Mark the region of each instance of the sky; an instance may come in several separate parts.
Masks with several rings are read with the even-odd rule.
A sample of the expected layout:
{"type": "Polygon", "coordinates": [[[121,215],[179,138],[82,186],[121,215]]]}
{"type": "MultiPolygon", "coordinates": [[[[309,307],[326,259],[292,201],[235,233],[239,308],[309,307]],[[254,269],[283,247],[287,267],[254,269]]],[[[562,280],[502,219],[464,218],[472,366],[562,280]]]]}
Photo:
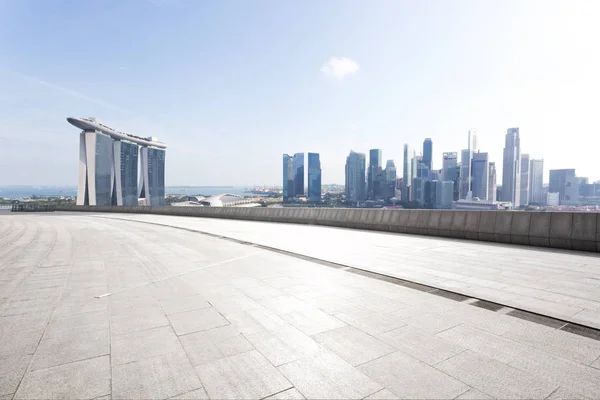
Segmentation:
{"type": "Polygon", "coordinates": [[[578,176],[600,179],[597,156],[600,145],[600,23],[600,2],[596,0],[454,0],[328,1],[310,0],[198,1],[194,0],[0,0],[0,185],[75,185],[78,171],[78,130],[65,122],[67,116],[96,117],[106,125],[141,136],[154,136],[167,143],[166,185],[281,185],[282,153],[320,152],[323,183],[343,183],[345,158],[351,150],[367,153],[370,148],[382,148],[383,160],[394,159],[400,177],[404,142],[420,151],[424,138],[432,137],[434,168],[442,168],[442,152],[466,149],[468,129],[478,129],[480,147],[496,164],[501,185],[502,153],[507,128],[520,127],[522,152],[544,160],[546,183],[549,169],[575,168],[578,176]]]}

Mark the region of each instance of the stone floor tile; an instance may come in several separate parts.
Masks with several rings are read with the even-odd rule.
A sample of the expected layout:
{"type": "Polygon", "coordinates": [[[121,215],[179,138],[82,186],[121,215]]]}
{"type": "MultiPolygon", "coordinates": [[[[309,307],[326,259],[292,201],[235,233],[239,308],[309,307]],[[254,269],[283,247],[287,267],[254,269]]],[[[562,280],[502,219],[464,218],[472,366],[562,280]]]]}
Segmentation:
{"type": "Polygon", "coordinates": [[[42,330],[32,330],[28,331],[21,331],[17,334],[0,335],[0,359],[6,358],[14,356],[29,355],[34,353],[42,336],[43,332],[42,330]]]}
{"type": "Polygon", "coordinates": [[[31,355],[23,355],[21,356],[16,356],[0,359],[0,396],[8,395],[15,393],[27,369],[31,359],[31,355]]]}
{"type": "Polygon", "coordinates": [[[395,351],[395,348],[360,330],[351,326],[345,326],[340,328],[321,333],[314,336],[313,339],[320,344],[340,357],[353,366],[359,365],[395,351]]]}
{"type": "Polygon", "coordinates": [[[491,400],[494,398],[478,390],[474,389],[469,389],[469,390],[462,394],[455,399],[460,400],[491,400]]]}
{"type": "Polygon", "coordinates": [[[111,321],[110,327],[112,336],[150,329],[170,325],[169,320],[160,309],[152,310],[137,310],[131,313],[126,313],[119,315],[112,315],[110,319],[111,321]]]}
{"type": "Polygon", "coordinates": [[[559,385],[539,376],[539,371],[536,375],[519,370],[508,365],[468,350],[437,365],[438,369],[458,379],[475,388],[496,398],[507,399],[546,399],[559,385]]]}
{"type": "Polygon", "coordinates": [[[281,296],[285,294],[280,290],[272,286],[265,284],[259,285],[239,288],[239,290],[245,294],[250,298],[256,301],[277,297],[281,296]]]}
{"type": "Polygon", "coordinates": [[[461,318],[446,314],[439,314],[427,313],[405,319],[404,322],[408,325],[416,329],[434,334],[451,328],[461,324],[464,322],[464,318],[461,318]]]}
{"type": "Polygon", "coordinates": [[[205,331],[193,333],[181,336],[179,338],[193,366],[195,366],[226,357],[254,350],[254,346],[238,331],[230,325],[205,331]]]}
{"type": "Polygon", "coordinates": [[[59,336],[67,332],[75,333],[76,332],[82,333],[92,331],[107,329],[109,328],[109,319],[107,311],[98,311],[96,312],[90,312],[65,316],[53,317],[50,321],[45,332],[45,337],[59,336]]]}
{"type": "Polygon", "coordinates": [[[557,388],[552,394],[545,399],[546,400],[580,400],[585,399],[585,397],[579,394],[575,394],[575,393],[562,387],[557,388]]]}
{"type": "Polygon", "coordinates": [[[111,379],[110,362],[108,355],[40,370],[28,372],[25,376],[14,398],[19,399],[93,399],[111,393],[111,379]]]}
{"type": "Polygon", "coordinates": [[[218,311],[213,308],[202,309],[169,315],[169,319],[177,335],[183,335],[191,333],[210,329],[230,324],[230,322],[221,315],[218,311]]]}
{"type": "Polygon", "coordinates": [[[341,327],[347,324],[321,310],[313,308],[309,308],[301,311],[281,315],[281,318],[308,335],[312,335],[341,327]]]}
{"type": "Polygon", "coordinates": [[[361,365],[358,369],[402,399],[423,399],[428,398],[432,399],[453,398],[468,390],[468,386],[461,382],[414,358],[399,351],[361,365]]]}
{"type": "Polygon", "coordinates": [[[173,397],[169,398],[171,399],[176,400],[208,400],[209,398],[204,388],[199,389],[195,390],[173,397]]]}
{"type": "Polygon", "coordinates": [[[293,388],[291,388],[278,393],[268,397],[264,399],[267,400],[304,400],[305,398],[297,389],[293,388]]]}
{"type": "Polygon", "coordinates": [[[451,357],[465,350],[465,348],[458,345],[435,336],[430,333],[419,330],[409,326],[405,326],[400,328],[377,335],[379,339],[399,350],[413,357],[430,365],[434,365],[451,357]]]}
{"type": "Polygon", "coordinates": [[[552,355],[535,349],[532,349],[521,357],[510,363],[510,365],[520,370],[546,378],[551,380],[564,388],[589,398],[596,398],[598,393],[600,393],[600,370],[552,355]]]}
{"type": "Polygon", "coordinates": [[[466,349],[469,349],[475,352],[504,363],[509,363],[519,357],[529,349],[527,346],[494,334],[466,325],[460,325],[435,335],[446,341],[466,349]]]}
{"type": "Polygon", "coordinates": [[[17,334],[22,331],[36,330],[43,329],[46,325],[49,318],[49,312],[33,312],[35,313],[20,314],[0,317],[0,336],[4,336],[17,334]]]}
{"type": "Polygon", "coordinates": [[[376,313],[370,310],[359,309],[357,310],[351,310],[335,315],[335,317],[363,331],[372,335],[377,335],[406,325],[405,323],[398,319],[391,317],[390,314],[384,315],[376,313]]]}
{"type": "Polygon", "coordinates": [[[294,312],[301,311],[310,308],[308,304],[291,295],[285,295],[276,297],[272,298],[267,298],[258,302],[271,311],[277,314],[288,314],[294,312]]]}
{"type": "Polygon", "coordinates": [[[293,327],[288,327],[275,331],[265,331],[253,334],[246,335],[247,340],[268,359],[273,365],[278,366],[319,352],[321,348],[318,343],[308,336],[293,327]]]}
{"type": "Polygon", "coordinates": [[[323,350],[313,355],[296,360],[280,366],[279,369],[307,399],[361,399],[383,389],[380,385],[372,380],[337,356],[325,350],[323,350]]]}
{"type": "Polygon", "coordinates": [[[143,399],[154,398],[168,398],[202,388],[202,385],[183,351],[160,355],[155,357],[113,367],[112,372],[112,399],[126,399],[139,398],[143,399]]]}
{"type": "Polygon", "coordinates": [[[256,350],[213,361],[196,367],[197,372],[211,399],[261,399],[292,387],[291,383],[256,350]]]}
{"type": "Polygon", "coordinates": [[[365,400],[398,400],[399,398],[387,389],[383,389],[365,398],[365,400]]]}
{"type": "Polygon", "coordinates": [[[600,356],[599,358],[594,361],[589,365],[595,368],[600,369],[600,356]]]}
{"type": "Polygon", "coordinates": [[[167,315],[173,314],[181,312],[191,311],[211,307],[210,303],[208,303],[204,297],[200,295],[192,295],[194,296],[180,297],[176,297],[164,299],[160,300],[160,304],[162,308],[167,315]]]}
{"type": "Polygon", "coordinates": [[[290,325],[281,318],[281,317],[266,309],[254,309],[226,315],[227,320],[238,330],[245,335],[263,332],[272,332],[290,325]]]}
{"type": "Polygon", "coordinates": [[[75,361],[90,359],[109,354],[110,350],[109,332],[107,328],[102,330],[71,334],[67,332],[62,334],[42,339],[37,348],[31,364],[30,370],[34,371],[68,363],[75,361]]]}
{"type": "Polygon", "coordinates": [[[164,354],[177,352],[182,350],[181,344],[171,326],[165,326],[121,335],[113,336],[111,340],[111,361],[113,366],[124,364],[134,361],[138,361],[164,354]]]}
{"type": "Polygon", "coordinates": [[[108,310],[108,298],[104,298],[98,299],[95,298],[84,301],[78,300],[72,301],[68,301],[60,302],[54,311],[53,317],[59,317],[72,315],[76,314],[96,312],[100,312],[108,310]]]}
{"type": "Polygon", "coordinates": [[[351,299],[352,302],[361,306],[372,310],[378,313],[384,314],[394,312],[400,309],[409,307],[410,306],[397,300],[392,300],[392,299],[375,294],[368,294],[351,299]]]}

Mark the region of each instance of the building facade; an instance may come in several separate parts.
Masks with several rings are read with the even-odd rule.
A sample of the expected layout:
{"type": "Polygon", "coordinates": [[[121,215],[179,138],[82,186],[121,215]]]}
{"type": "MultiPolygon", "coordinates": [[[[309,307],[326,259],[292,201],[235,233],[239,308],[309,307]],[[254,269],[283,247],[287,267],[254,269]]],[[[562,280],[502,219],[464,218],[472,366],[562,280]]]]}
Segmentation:
{"type": "Polygon", "coordinates": [[[308,202],[321,202],[321,168],[320,157],[318,153],[308,153],[308,202]]]}
{"type": "Polygon", "coordinates": [[[487,200],[488,195],[489,169],[488,153],[477,152],[472,155],[471,178],[471,190],[473,198],[477,197],[481,200],[487,200]]]}
{"type": "Polygon", "coordinates": [[[559,205],[574,205],[578,204],[579,194],[579,181],[576,176],[574,169],[562,169],[558,170],[550,170],[549,179],[549,193],[559,193],[559,205]]]}
{"type": "Polygon", "coordinates": [[[77,205],[118,206],[136,206],[140,197],[146,205],[160,206],[165,204],[165,169],[166,145],[155,138],[144,138],[121,132],[102,124],[94,118],[70,118],[66,120],[72,125],[82,130],[80,134],[79,175],[77,205]]]}
{"type": "Polygon", "coordinates": [[[524,206],[529,204],[530,194],[530,158],[529,154],[522,154],[520,160],[520,206],[524,206]]]}
{"type": "Polygon", "coordinates": [[[294,197],[294,178],[293,157],[287,154],[283,154],[282,177],[282,191],[283,201],[286,202],[290,199],[294,197]]]}
{"type": "Polygon", "coordinates": [[[395,181],[397,178],[397,170],[395,165],[394,160],[387,160],[385,169],[386,181],[390,182],[391,181],[395,181]]]}
{"type": "Polygon", "coordinates": [[[541,205],[545,204],[543,184],[544,173],[543,170],[543,159],[530,159],[529,174],[530,177],[529,182],[530,186],[529,193],[529,203],[541,205]]]}
{"type": "Polygon", "coordinates": [[[454,176],[454,170],[458,164],[458,154],[455,152],[444,152],[443,155],[442,176],[441,179],[443,181],[454,180],[450,176],[450,170],[454,176]]]}
{"type": "Polygon", "coordinates": [[[496,201],[497,188],[497,184],[496,169],[495,162],[489,162],[489,166],[488,189],[488,195],[487,200],[494,201],[496,201]]]}
{"type": "Polygon", "coordinates": [[[521,154],[520,143],[519,128],[509,128],[505,138],[505,147],[503,153],[503,168],[502,191],[502,201],[507,202],[511,202],[514,206],[518,206],[520,203],[520,176],[521,178],[520,169],[521,154]]]}
{"type": "Polygon", "coordinates": [[[414,149],[407,144],[405,144],[403,153],[403,178],[402,199],[404,201],[413,200],[410,188],[412,184],[413,178],[416,177],[416,155],[414,149]]]}
{"type": "Polygon", "coordinates": [[[364,153],[357,153],[352,150],[346,160],[345,175],[345,191],[347,201],[354,204],[363,203],[366,199],[366,183],[365,179],[366,171],[366,157],[364,153]]]}
{"type": "Polygon", "coordinates": [[[377,193],[378,189],[378,185],[377,178],[382,170],[382,151],[379,149],[371,149],[369,152],[369,166],[367,180],[368,178],[367,191],[367,198],[373,200],[376,198],[377,193]]]}
{"type": "Polygon", "coordinates": [[[426,165],[431,172],[432,169],[432,147],[433,147],[431,138],[426,138],[423,143],[423,156],[422,163],[426,165]]]}
{"type": "Polygon", "coordinates": [[[305,173],[304,168],[304,153],[295,153],[294,156],[293,166],[294,172],[294,197],[304,197],[304,177],[305,173]]]}
{"type": "Polygon", "coordinates": [[[460,191],[459,195],[461,199],[465,199],[468,195],[471,190],[472,174],[472,159],[474,152],[478,151],[477,131],[474,129],[470,129],[468,132],[468,145],[467,149],[461,151],[461,159],[460,182],[460,191]]]}

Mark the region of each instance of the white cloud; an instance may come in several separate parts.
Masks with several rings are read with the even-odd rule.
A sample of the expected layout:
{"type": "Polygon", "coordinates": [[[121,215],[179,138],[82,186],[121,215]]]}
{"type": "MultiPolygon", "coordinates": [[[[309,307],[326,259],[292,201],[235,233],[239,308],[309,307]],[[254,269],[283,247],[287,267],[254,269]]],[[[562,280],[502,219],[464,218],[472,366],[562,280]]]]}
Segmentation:
{"type": "Polygon", "coordinates": [[[359,68],[359,64],[355,61],[344,57],[332,57],[329,61],[324,64],[321,69],[321,72],[328,76],[334,77],[340,80],[344,79],[347,76],[356,73],[359,68]]]}

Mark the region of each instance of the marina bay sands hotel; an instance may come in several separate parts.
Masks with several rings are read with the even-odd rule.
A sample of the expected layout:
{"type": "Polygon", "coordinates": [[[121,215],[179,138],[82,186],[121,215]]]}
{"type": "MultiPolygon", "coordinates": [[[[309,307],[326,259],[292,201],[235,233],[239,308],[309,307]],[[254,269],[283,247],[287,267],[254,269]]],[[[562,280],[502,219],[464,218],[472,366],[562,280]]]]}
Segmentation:
{"type": "Polygon", "coordinates": [[[144,138],[117,131],[102,124],[94,118],[70,118],[66,120],[72,125],[82,130],[80,134],[79,175],[77,205],[120,206],[137,206],[140,199],[144,205],[159,206],[165,205],[165,154],[166,144],[158,141],[155,137],[144,138]]]}

